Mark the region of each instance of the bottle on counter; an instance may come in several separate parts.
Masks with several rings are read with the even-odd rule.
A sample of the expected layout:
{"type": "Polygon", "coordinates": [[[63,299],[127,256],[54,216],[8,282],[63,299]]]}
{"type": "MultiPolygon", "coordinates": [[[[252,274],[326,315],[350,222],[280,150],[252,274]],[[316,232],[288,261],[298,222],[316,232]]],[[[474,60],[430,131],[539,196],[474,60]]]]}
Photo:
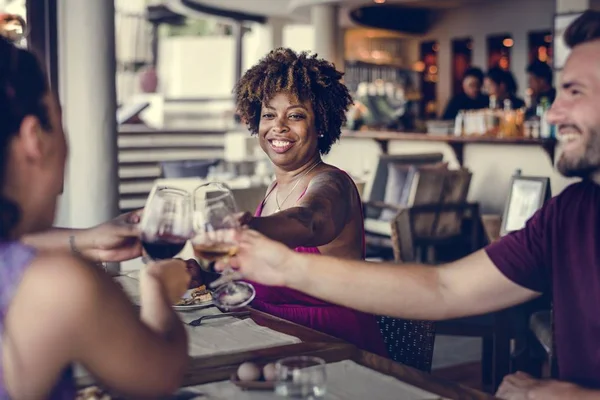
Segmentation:
{"type": "Polygon", "coordinates": [[[550,103],[548,97],[542,97],[536,109],[536,114],[540,121],[540,137],[543,139],[547,139],[555,137],[554,126],[550,124],[547,120],[547,113],[550,108],[550,103]]]}
{"type": "Polygon", "coordinates": [[[462,136],[464,133],[465,120],[465,116],[466,114],[464,110],[460,110],[455,119],[454,131],[454,135],[457,136],[462,136]]]}

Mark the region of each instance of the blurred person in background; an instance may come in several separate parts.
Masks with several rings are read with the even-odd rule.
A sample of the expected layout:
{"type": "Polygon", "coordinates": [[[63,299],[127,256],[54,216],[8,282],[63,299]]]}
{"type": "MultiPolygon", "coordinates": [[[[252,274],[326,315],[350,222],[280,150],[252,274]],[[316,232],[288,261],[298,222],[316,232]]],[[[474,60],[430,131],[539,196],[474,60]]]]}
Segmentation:
{"type": "Polygon", "coordinates": [[[471,67],[465,73],[462,80],[462,92],[451,98],[447,105],[442,117],[443,120],[454,120],[461,110],[475,110],[487,108],[489,104],[489,97],[481,93],[484,79],[483,71],[479,68],[471,67]]]}
{"type": "Polygon", "coordinates": [[[536,108],[545,97],[549,105],[553,103],[556,97],[556,90],[553,86],[553,72],[551,67],[547,63],[537,60],[536,60],[529,65],[526,71],[527,72],[529,88],[531,92],[531,104],[527,111],[527,116],[532,116],[536,114],[536,108]]]}
{"type": "Polygon", "coordinates": [[[510,108],[514,110],[519,109],[525,106],[524,100],[516,96],[518,88],[514,75],[509,71],[507,71],[499,67],[494,67],[489,69],[484,80],[484,85],[487,93],[490,99],[490,108],[497,108],[504,109],[506,100],[510,101],[510,108]]]}

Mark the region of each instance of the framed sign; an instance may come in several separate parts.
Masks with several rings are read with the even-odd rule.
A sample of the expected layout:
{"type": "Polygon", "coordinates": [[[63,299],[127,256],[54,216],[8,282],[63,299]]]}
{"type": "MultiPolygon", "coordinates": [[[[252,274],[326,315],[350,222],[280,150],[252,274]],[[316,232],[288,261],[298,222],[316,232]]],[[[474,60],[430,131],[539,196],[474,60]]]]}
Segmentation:
{"type": "Polygon", "coordinates": [[[562,69],[569,54],[570,50],[567,46],[564,40],[564,33],[568,26],[579,17],[583,13],[569,13],[565,14],[556,14],[554,18],[553,37],[553,66],[555,70],[560,70],[562,69]]]}
{"type": "Polygon", "coordinates": [[[530,177],[517,175],[512,178],[506,203],[501,228],[500,235],[503,236],[510,232],[522,229],[526,223],[533,215],[550,197],[549,177],[530,177]]]}

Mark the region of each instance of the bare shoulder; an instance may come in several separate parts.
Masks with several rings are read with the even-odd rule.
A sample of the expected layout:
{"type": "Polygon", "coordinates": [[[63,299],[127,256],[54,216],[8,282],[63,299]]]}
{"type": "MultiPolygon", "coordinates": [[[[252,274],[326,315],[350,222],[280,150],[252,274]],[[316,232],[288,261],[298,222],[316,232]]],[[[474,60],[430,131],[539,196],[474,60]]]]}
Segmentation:
{"type": "Polygon", "coordinates": [[[352,179],[348,174],[336,167],[329,165],[325,165],[325,167],[314,175],[310,181],[308,188],[311,191],[321,189],[327,189],[333,193],[337,192],[336,195],[349,195],[354,191],[355,187],[354,181],[352,179]]]}
{"type": "Polygon", "coordinates": [[[29,284],[36,288],[40,286],[45,287],[47,291],[53,292],[62,291],[64,296],[69,296],[69,292],[75,295],[82,291],[88,292],[97,290],[99,287],[104,285],[109,277],[96,267],[79,258],[65,254],[47,254],[43,253],[34,259],[25,277],[29,284]],[[68,293],[63,292],[68,289],[68,293]]]}
{"type": "Polygon", "coordinates": [[[97,268],[78,258],[68,255],[45,254],[41,253],[32,263],[24,275],[14,300],[15,308],[27,309],[33,307],[42,312],[46,311],[49,315],[60,314],[63,323],[68,325],[70,321],[77,323],[96,307],[101,300],[102,296],[109,296],[120,291],[107,275],[97,268]]]}

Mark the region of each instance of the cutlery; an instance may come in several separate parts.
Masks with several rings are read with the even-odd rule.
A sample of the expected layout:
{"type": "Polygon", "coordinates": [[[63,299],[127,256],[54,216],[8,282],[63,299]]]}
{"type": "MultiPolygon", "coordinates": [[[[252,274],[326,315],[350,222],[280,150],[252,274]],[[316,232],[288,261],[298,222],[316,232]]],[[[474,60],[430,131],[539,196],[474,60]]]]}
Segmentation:
{"type": "Polygon", "coordinates": [[[194,326],[199,326],[203,323],[202,322],[207,320],[214,319],[229,317],[245,317],[250,315],[250,311],[243,311],[239,312],[231,312],[212,315],[206,315],[199,318],[188,323],[189,325],[194,326]]]}

